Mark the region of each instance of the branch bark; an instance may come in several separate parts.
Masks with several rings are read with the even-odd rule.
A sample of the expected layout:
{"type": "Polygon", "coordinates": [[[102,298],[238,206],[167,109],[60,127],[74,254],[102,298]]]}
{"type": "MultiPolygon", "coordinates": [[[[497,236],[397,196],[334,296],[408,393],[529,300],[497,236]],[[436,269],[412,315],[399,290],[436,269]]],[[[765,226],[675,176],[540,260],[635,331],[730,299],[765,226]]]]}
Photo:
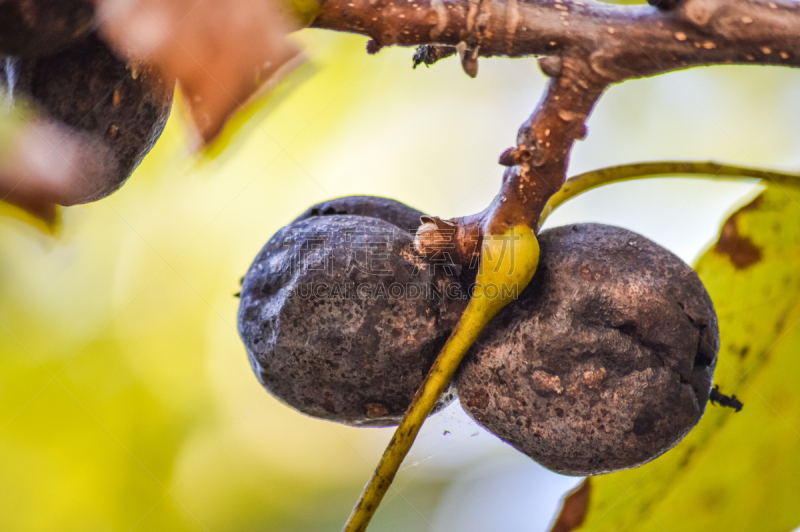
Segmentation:
{"type": "Polygon", "coordinates": [[[436,45],[448,47],[444,56],[452,54],[453,47],[460,49],[464,70],[474,76],[478,57],[539,55],[542,71],[552,78],[535,112],[520,129],[516,145],[501,156],[500,163],[511,167],[505,172],[502,189],[487,210],[475,215],[446,221],[433,219],[419,228],[416,249],[429,256],[448,254],[453,262],[474,265],[483,234],[500,232],[521,221],[535,228],[547,200],[564,184],[571,146],[586,135],[585,120],[606,87],[623,81],[701,65],[726,64],[748,64],[800,66],[800,5],[797,1],[721,0],[685,0],[672,10],[661,10],[651,6],[618,6],[587,0],[321,0],[320,12],[312,26],[371,36],[369,51],[374,53],[384,46],[436,45]]]}
{"type": "Polygon", "coordinates": [[[477,256],[481,248],[482,237],[486,234],[501,234],[512,227],[521,223],[537,230],[542,212],[550,197],[558,191],[565,182],[570,153],[575,141],[584,138],[586,134],[585,120],[608,85],[605,80],[593,74],[580,57],[566,56],[561,61],[559,77],[551,79],[543,97],[533,114],[520,128],[517,139],[517,146],[506,151],[500,158],[500,162],[510,166],[504,174],[500,192],[486,209],[478,214],[446,221],[434,220],[423,224],[417,231],[416,244],[418,252],[430,257],[446,257],[450,261],[466,266],[477,264],[477,256]]]}
{"type": "Polygon", "coordinates": [[[800,66],[800,3],[792,0],[761,1],[755,0],[686,0],[674,10],[664,11],[651,6],[618,6],[587,0],[320,0],[320,13],[311,26],[370,36],[379,46],[456,45],[462,41],[481,57],[501,56],[520,57],[536,55],[559,56],[579,49],[585,55],[592,70],[610,83],[701,65],[736,63],[800,66]]]}

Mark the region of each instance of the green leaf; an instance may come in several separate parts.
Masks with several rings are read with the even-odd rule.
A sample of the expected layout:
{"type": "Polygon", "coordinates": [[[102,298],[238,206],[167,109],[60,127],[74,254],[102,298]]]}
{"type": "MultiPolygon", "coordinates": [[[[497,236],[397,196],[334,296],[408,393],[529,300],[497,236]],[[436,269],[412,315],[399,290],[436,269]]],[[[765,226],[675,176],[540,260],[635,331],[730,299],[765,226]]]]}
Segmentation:
{"type": "Polygon", "coordinates": [[[698,261],[695,268],[706,286],[717,310],[720,328],[721,347],[714,381],[726,395],[734,394],[746,405],[739,414],[728,408],[710,405],[700,423],[677,447],[642,467],[592,479],[592,496],[583,526],[576,530],[653,532],[657,531],[706,532],[710,530],[778,532],[790,531],[800,524],[800,505],[796,504],[800,486],[800,326],[800,210],[800,190],[772,185],[753,201],[735,212],[722,227],[720,238],[698,261]]]}

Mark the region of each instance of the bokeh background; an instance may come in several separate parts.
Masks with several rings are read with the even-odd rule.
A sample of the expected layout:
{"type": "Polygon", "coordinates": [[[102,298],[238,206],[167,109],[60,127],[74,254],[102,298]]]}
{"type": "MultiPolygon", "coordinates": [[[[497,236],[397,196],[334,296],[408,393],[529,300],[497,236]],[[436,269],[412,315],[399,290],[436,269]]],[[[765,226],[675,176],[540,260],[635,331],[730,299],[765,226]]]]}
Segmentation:
{"type": "MultiPolygon", "coordinates": [[[[502,171],[497,156],[514,143],[517,128],[535,106],[545,82],[534,60],[482,59],[477,80],[466,77],[455,59],[411,70],[411,49],[387,49],[372,57],[365,53],[366,38],[306,29],[297,35],[310,59],[272,93],[241,113],[220,141],[202,155],[189,153],[186,115],[178,103],[159,143],[122,190],[99,203],[66,209],[59,235],[48,235],[19,220],[12,207],[0,206],[0,531],[339,531],[391,435],[391,429],[356,429],[307,417],[279,403],[262,389],[252,373],[236,329],[239,280],[266,239],[312,203],[340,195],[369,194],[392,197],[444,219],[483,210],[498,190],[502,171]]],[[[786,69],[732,66],[697,69],[624,84],[610,89],[589,121],[589,137],[575,149],[570,174],[602,166],[642,160],[710,159],[789,170],[800,169],[800,73],[786,69]]],[[[534,532],[546,530],[560,497],[579,480],[551,474],[475,425],[456,404],[429,420],[370,529],[374,532],[534,532]]],[[[691,262],[715,237],[725,215],[758,192],[758,184],[662,179],[610,186],[574,200],[550,217],[548,226],[590,221],[620,225],[642,233],[691,262]]]]}

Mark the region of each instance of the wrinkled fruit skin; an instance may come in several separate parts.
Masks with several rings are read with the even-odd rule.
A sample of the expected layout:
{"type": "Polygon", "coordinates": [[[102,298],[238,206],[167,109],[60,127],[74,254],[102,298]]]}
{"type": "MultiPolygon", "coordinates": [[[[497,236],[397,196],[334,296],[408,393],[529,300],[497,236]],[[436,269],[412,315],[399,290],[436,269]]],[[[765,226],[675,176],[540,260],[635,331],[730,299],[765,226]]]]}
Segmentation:
{"type": "Polygon", "coordinates": [[[85,203],[102,199],[120,188],[159,138],[168,118],[172,102],[173,86],[161,81],[155,73],[148,70],[136,71],[128,68],[125,63],[117,59],[98,37],[92,34],[65,51],[45,58],[12,60],[13,67],[5,69],[6,78],[0,84],[9,87],[15,98],[22,97],[49,116],[71,127],[79,134],[92,137],[98,154],[109,153],[113,159],[108,166],[111,170],[86,179],[68,196],[59,202],[64,205],[85,203]]]}
{"type": "MultiPolygon", "coordinates": [[[[466,305],[466,300],[446,296],[453,291],[460,297],[460,286],[438,266],[435,270],[413,251],[411,233],[380,219],[362,216],[328,214],[299,219],[276,233],[257,256],[243,282],[239,315],[239,330],[257,377],[270,393],[287,404],[308,415],[357,426],[390,426],[398,423],[466,305]],[[408,287],[421,292],[415,298],[408,287]],[[393,294],[392,287],[403,288],[393,294]]],[[[452,392],[439,403],[439,409],[453,400],[452,392]]],[[[361,198],[356,201],[384,201],[376,198],[361,198]]]]}
{"type": "Polygon", "coordinates": [[[699,420],[708,401],[719,344],[719,332],[712,302],[695,272],[675,255],[638,234],[620,228],[595,224],[559,227],[540,233],[541,258],[536,276],[517,301],[502,310],[470,351],[457,377],[456,386],[463,407],[479,424],[550,470],[567,475],[594,475],[637,466],[658,456],[677,444],[699,420]]]}
{"type": "Polygon", "coordinates": [[[91,31],[94,21],[94,5],[88,0],[0,0],[0,55],[6,55],[22,57],[41,57],[54,54],[65,49],[72,43],[87,35],[91,31]]]}

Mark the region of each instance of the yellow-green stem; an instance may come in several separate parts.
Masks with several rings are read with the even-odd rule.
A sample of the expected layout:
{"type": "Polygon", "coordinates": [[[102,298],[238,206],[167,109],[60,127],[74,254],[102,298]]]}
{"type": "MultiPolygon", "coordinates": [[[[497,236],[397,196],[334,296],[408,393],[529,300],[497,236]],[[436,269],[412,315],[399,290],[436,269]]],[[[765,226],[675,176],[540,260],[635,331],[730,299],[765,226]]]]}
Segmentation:
{"type": "Polygon", "coordinates": [[[479,272],[476,281],[475,291],[459,321],[434,363],[396,430],[374,473],[353,510],[342,532],[364,532],[392,482],[401,464],[411,447],[422,425],[448,384],[463,358],[482,330],[495,314],[518,295],[530,281],[538,264],[539,254],[538,242],[532,229],[526,226],[518,226],[501,235],[485,235],[479,272]]]}
{"type": "Polygon", "coordinates": [[[565,202],[586,192],[604,185],[637,179],[675,176],[680,175],[696,178],[717,178],[729,180],[752,179],[764,179],[780,185],[800,185],[800,175],[723,164],[711,162],[673,161],[664,161],[660,162],[636,163],[603,168],[575,176],[567,180],[561,189],[552,196],[545,207],[540,218],[540,227],[551,213],[565,202]]]}

